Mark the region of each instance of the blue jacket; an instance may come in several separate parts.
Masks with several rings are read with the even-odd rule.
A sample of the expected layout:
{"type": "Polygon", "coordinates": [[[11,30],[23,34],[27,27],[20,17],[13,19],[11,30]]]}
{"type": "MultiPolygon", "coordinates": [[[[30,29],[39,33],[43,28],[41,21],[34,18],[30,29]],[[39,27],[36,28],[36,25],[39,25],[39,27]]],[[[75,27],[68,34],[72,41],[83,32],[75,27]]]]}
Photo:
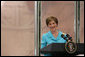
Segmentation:
{"type": "MultiPolygon", "coordinates": [[[[60,31],[57,32],[59,32],[57,37],[55,38],[51,32],[52,31],[48,31],[48,32],[42,35],[41,44],[41,48],[42,48],[52,43],[66,43],[66,39],[65,41],[61,36],[61,34],[64,34],[60,31]]],[[[65,33],[65,35],[66,35],[66,34],[65,33]]]]}

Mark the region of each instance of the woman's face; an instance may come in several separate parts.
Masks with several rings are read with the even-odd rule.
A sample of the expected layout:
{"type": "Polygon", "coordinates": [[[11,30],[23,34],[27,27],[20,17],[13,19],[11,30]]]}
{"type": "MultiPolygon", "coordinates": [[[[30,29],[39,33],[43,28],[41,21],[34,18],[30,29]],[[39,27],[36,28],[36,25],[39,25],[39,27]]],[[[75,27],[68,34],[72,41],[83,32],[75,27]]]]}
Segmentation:
{"type": "Polygon", "coordinates": [[[50,21],[48,25],[48,27],[49,27],[51,31],[55,31],[57,27],[57,25],[55,21],[50,21]]]}

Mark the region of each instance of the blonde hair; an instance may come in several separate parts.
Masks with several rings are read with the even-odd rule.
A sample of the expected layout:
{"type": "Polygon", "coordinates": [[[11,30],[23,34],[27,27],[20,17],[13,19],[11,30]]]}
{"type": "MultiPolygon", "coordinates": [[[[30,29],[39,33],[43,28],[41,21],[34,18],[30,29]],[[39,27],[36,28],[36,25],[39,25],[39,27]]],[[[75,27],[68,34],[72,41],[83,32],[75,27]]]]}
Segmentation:
{"type": "Polygon", "coordinates": [[[51,21],[54,21],[58,26],[58,19],[55,17],[51,16],[47,18],[46,19],[46,23],[47,27],[49,23],[51,21]]]}

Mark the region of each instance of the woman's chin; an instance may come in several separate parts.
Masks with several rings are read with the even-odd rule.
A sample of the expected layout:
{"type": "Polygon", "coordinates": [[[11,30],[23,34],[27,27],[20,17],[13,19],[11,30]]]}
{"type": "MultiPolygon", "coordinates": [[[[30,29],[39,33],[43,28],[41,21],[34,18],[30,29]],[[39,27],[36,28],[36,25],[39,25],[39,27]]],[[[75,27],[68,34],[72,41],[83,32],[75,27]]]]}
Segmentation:
{"type": "Polygon", "coordinates": [[[57,29],[51,29],[51,31],[55,31],[57,29]]]}

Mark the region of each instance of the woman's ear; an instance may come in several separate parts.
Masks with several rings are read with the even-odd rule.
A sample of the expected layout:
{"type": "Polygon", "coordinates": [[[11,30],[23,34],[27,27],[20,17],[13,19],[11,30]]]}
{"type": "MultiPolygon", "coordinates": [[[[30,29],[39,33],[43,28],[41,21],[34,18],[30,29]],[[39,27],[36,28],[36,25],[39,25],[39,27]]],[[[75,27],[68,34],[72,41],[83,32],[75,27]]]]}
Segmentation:
{"type": "Polygon", "coordinates": [[[58,27],[58,24],[56,24],[56,27],[58,27]]]}
{"type": "Polygon", "coordinates": [[[55,26],[58,27],[58,25],[55,26]]]}
{"type": "Polygon", "coordinates": [[[49,27],[49,25],[46,26],[49,27]]]}

